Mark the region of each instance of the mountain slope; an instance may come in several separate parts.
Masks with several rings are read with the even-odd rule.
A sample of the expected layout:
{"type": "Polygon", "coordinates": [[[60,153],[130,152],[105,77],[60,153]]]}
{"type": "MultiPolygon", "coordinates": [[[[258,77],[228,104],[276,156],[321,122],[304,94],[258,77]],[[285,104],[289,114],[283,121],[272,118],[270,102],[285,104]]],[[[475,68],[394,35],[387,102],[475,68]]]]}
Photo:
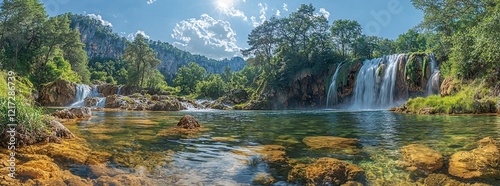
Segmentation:
{"type": "MultiPolygon", "coordinates": [[[[123,54],[127,45],[128,40],[113,32],[111,27],[102,25],[99,20],[93,19],[87,16],[82,15],[68,14],[71,21],[71,28],[79,30],[81,34],[81,40],[85,45],[85,49],[90,61],[94,58],[111,59],[118,60],[123,54]]],[[[161,62],[157,67],[164,76],[170,81],[174,78],[178,68],[188,64],[190,62],[195,62],[206,69],[210,73],[216,73],[220,74],[224,71],[224,67],[229,66],[232,71],[239,71],[245,66],[245,60],[240,57],[235,57],[231,59],[218,60],[210,59],[201,55],[194,55],[188,52],[181,50],[166,42],[147,40],[151,48],[157,53],[157,57],[161,62]]]]}

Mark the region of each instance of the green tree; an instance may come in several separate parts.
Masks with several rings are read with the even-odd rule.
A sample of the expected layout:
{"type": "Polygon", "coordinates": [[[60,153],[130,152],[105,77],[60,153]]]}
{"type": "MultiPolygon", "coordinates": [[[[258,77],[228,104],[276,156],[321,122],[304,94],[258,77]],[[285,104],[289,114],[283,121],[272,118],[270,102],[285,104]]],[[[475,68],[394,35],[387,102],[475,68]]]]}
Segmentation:
{"type": "Polygon", "coordinates": [[[410,29],[408,32],[400,35],[399,36],[395,43],[396,47],[396,51],[399,53],[420,52],[424,52],[426,49],[426,39],[424,35],[419,33],[414,29],[410,29]]]}
{"type": "Polygon", "coordinates": [[[168,87],[167,83],[165,80],[164,76],[156,69],[152,71],[152,75],[150,75],[147,81],[147,88],[150,92],[157,93],[163,93],[168,87]]]}
{"type": "Polygon", "coordinates": [[[188,63],[188,67],[184,66],[178,69],[178,71],[175,78],[174,77],[174,82],[176,86],[180,87],[180,93],[185,95],[193,93],[196,91],[196,84],[204,79],[206,72],[204,68],[193,62],[188,63]]]}
{"type": "Polygon", "coordinates": [[[128,80],[128,84],[141,88],[145,85],[145,81],[150,73],[160,62],[160,60],[156,59],[156,53],[148,45],[145,40],[144,36],[138,33],[133,42],[128,45],[123,56],[124,60],[125,60],[131,63],[128,70],[129,79],[128,80]]]}
{"type": "Polygon", "coordinates": [[[352,45],[355,41],[357,39],[361,36],[361,28],[360,24],[356,21],[352,20],[335,20],[331,28],[331,34],[335,43],[339,49],[339,53],[343,56],[346,57],[348,54],[352,49],[352,45]]]}
{"type": "Polygon", "coordinates": [[[31,62],[34,56],[37,52],[36,50],[41,45],[39,42],[40,31],[47,17],[47,16],[42,4],[37,0],[4,0],[0,9],[0,47],[4,53],[1,55],[4,57],[2,62],[5,66],[17,71],[18,73],[25,74],[30,74],[31,62]]]}
{"type": "Polygon", "coordinates": [[[196,85],[196,91],[199,97],[203,97],[207,98],[216,99],[220,97],[224,94],[225,87],[226,85],[219,74],[211,74],[203,81],[199,81],[196,85]]]}

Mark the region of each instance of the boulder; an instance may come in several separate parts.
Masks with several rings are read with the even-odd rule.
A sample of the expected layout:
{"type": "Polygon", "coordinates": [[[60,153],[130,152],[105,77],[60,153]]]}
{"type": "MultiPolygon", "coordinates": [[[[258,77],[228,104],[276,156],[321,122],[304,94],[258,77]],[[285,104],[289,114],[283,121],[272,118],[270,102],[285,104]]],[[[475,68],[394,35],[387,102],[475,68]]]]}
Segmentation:
{"type": "Polygon", "coordinates": [[[60,119],[83,119],[90,118],[92,114],[92,112],[90,108],[88,107],[83,107],[79,108],[69,108],[52,113],[51,116],[53,116],[60,119]]]}
{"type": "Polygon", "coordinates": [[[334,158],[321,158],[309,165],[299,164],[293,167],[288,176],[288,180],[292,182],[297,182],[305,181],[307,185],[339,185],[348,184],[350,185],[357,184],[364,179],[364,170],[353,164],[348,163],[334,158]]]}
{"type": "Polygon", "coordinates": [[[123,100],[123,96],[115,95],[111,95],[106,97],[105,108],[120,108],[122,105],[123,100]]]}
{"type": "Polygon", "coordinates": [[[76,93],[76,84],[72,82],[65,80],[59,79],[55,81],[54,82],[42,85],[39,94],[38,102],[43,106],[66,106],[70,104],[75,101],[76,93]]]}
{"type": "Polygon", "coordinates": [[[48,124],[46,125],[51,127],[52,135],[53,135],[58,138],[63,138],[70,139],[75,137],[75,135],[68,129],[58,121],[54,120],[50,120],[45,122],[48,124]]]}
{"type": "Polygon", "coordinates": [[[441,97],[449,96],[454,93],[458,91],[458,89],[455,84],[454,81],[453,77],[452,77],[445,78],[440,87],[440,93],[441,97]]]}
{"type": "Polygon", "coordinates": [[[150,109],[150,110],[155,111],[177,111],[186,109],[181,103],[181,102],[175,99],[171,99],[173,100],[163,100],[155,103],[150,109]]]}
{"type": "Polygon", "coordinates": [[[195,129],[200,127],[200,125],[199,123],[193,116],[189,115],[184,115],[178,123],[177,126],[178,127],[186,129],[195,129]]]}
{"type": "Polygon", "coordinates": [[[96,106],[99,101],[99,98],[95,97],[89,97],[85,98],[84,102],[84,106],[87,107],[92,107],[96,106]]]}
{"type": "Polygon", "coordinates": [[[424,145],[418,144],[413,144],[402,147],[401,151],[402,155],[402,162],[403,160],[402,166],[406,168],[407,170],[425,173],[427,174],[442,168],[443,164],[444,164],[443,160],[443,156],[438,152],[424,145]]]}
{"type": "Polygon", "coordinates": [[[98,92],[102,94],[102,96],[106,97],[108,96],[117,94],[119,86],[110,84],[102,84],[97,86],[98,92]]]}
{"type": "Polygon", "coordinates": [[[500,176],[500,150],[499,143],[491,137],[488,137],[483,139],[478,142],[478,148],[474,149],[470,151],[461,151],[456,153],[451,156],[449,168],[448,170],[450,174],[457,177],[466,179],[485,178],[489,178],[498,179],[500,176]]]}

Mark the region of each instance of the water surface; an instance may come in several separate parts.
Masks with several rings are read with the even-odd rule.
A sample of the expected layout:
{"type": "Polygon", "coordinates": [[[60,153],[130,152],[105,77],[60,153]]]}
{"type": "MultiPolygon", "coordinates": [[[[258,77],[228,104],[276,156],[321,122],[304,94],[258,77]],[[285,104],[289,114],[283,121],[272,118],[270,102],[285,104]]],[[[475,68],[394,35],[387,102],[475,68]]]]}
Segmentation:
{"type": "Polygon", "coordinates": [[[125,166],[116,163],[117,168],[134,170],[146,168],[150,170],[150,176],[160,179],[171,178],[175,184],[184,185],[200,184],[211,185],[250,185],[254,177],[260,173],[269,173],[274,175],[280,185],[286,185],[286,173],[273,173],[265,163],[255,161],[256,157],[234,153],[236,151],[251,152],[252,147],[263,145],[274,144],[286,146],[288,157],[295,159],[332,157],[353,163],[365,169],[369,185],[412,183],[417,179],[408,172],[397,168],[396,161],[400,158],[399,149],[403,146],[414,143],[424,144],[442,153],[446,159],[457,151],[474,149],[477,140],[490,136],[500,140],[500,117],[494,116],[433,116],[405,115],[384,111],[358,111],[318,110],[309,111],[303,110],[281,111],[212,111],[152,112],[102,111],[94,111],[91,119],[79,122],[75,125],[69,125],[70,130],[74,131],[76,135],[85,138],[94,149],[107,151],[113,154],[112,160],[122,158],[122,155],[143,156],[143,160],[137,161],[130,160],[131,165],[125,166]],[[361,153],[356,154],[327,150],[316,150],[308,148],[302,141],[306,136],[332,136],[356,138],[361,141],[361,153]],[[197,134],[166,136],[157,136],[158,132],[174,126],[184,114],[190,114],[199,120],[205,129],[197,134]],[[167,163],[159,164],[164,155],[167,163]]]}

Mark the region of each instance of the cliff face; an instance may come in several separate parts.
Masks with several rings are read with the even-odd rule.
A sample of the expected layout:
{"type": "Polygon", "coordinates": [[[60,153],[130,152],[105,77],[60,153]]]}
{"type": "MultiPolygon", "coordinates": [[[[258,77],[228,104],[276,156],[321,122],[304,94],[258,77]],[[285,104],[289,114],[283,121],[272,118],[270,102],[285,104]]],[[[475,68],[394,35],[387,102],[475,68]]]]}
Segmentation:
{"type": "MultiPolygon", "coordinates": [[[[112,31],[111,27],[102,25],[99,21],[83,15],[70,15],[71,24],[71,28],[79,30],[81,34],[81,40],[85,45],[85,49],[87,53],[89,60],[96,58],[109,59],[118,60],[123,54],[127,45],[128,40],[124,37],[122,37],[112,31]]],[[[231,59],[218,60],[210,59],[204,56],[198,55],[194,55],[188,52],[179,49],[166,42],[148,40],[149,46],[157,53],[157,57],[161,62],[157,67],[164,76],[168,79],[172,79],[175,75],[178,68],[191,62],[195,62],[206,69],[210,73],[216,73],[220,74],[224,71],[224,67],[229,66],[232,71],[238,71],[242,69],[246,62],[240,57],[235,57],[231,59]]]]}

